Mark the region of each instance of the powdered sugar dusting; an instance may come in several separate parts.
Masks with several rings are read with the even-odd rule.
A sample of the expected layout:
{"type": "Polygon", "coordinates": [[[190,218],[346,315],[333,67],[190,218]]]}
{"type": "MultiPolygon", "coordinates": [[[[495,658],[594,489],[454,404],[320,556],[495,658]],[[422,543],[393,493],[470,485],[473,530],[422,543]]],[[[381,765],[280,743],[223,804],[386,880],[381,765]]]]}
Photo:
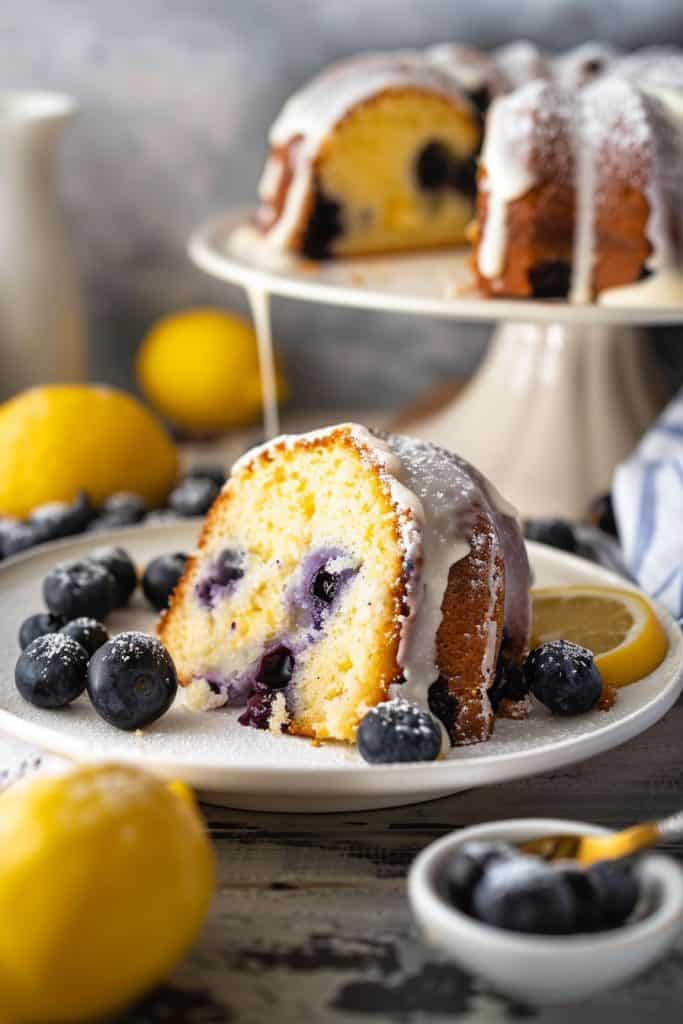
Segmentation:
{"type": "Polygon", "coordinates": [[[87,655],[83,648],[72,638],[60,633],[42,635],[31,643],[30,648],[32,662],[40,667],[40,677],[56,661],[65,670],[76,667],[83,668],[87,659],[87,655]]]}

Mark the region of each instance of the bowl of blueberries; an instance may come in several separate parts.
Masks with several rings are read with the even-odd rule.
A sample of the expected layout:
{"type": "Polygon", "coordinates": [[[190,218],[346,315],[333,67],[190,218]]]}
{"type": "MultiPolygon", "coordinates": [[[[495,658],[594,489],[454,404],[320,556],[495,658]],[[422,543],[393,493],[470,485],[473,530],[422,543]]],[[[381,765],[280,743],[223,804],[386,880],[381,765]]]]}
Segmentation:
{"type": "Polygon", "coordinates": [[[522,851],[522,844],[552,834],[608,834],[608,830],[584,823],[542,819],[518,819],[479,825],[453,833],[428,846],[416,859],[409,872],[408,889],[412,911],[428,942],[445,952],[464,969],[488,981],[492,988],[525,1004],[538,1006],[578,1002],[626,981],[658,960],[677,939],[683,925],[683,872],[673,859],[656,853],[634,859],[604,860],[585,868],[574,861],[548,861],[522,851]]]}

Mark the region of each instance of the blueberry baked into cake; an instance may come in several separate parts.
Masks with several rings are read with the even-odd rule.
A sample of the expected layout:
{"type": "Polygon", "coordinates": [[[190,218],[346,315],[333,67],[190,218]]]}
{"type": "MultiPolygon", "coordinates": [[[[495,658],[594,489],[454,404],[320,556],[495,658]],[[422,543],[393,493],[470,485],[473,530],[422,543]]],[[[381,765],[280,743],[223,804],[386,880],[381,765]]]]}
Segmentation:
{"type": "Polygon", "coordinates": [[[485,53],[459,44],[359,56],[326,69],[290,98],[271,129],[269,154],[260,185],[255,224],[265,246],[316,260],[474,243],[473,266],[480,291],[489,296],[559,298],[581,303],[612,292],[621,301],[630,301],[621,290],[655,276],[647,285],[651,299],[655,288],[671,291],[673,274],[681,278],[683,233],[683,54],[674,48],[650,48],[623,55],[604,43],[588,43],[559,55],[548,55],[526,40],[485,53]]]}
{"type": "Polygon", "coordinates": [[[493,730],[494,712],[524,717],[527,703],[520,670],[528,649],[530,623],[529,568],[517,517],[484,477],[461,458],[427,443],[395,435],[378,435],[357,424],[343,424],[308,434],[279,438],[244,455],[209,512],[196,550],[160,623],[159,636],[172,655],[188,706],[200,710],[228,705],[239,708],[242,725],[311,737],[355,742],[358,725],[368,710],[399,695],[440,718],[453,745],[485,741],[493,730]]]}

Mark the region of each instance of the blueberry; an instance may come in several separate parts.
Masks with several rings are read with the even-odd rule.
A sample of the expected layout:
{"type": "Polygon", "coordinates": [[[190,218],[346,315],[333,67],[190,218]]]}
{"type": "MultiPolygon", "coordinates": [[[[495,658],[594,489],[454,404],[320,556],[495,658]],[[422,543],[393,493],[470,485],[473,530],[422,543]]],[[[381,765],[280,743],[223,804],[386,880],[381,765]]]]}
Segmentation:
{"type": "Polygon", "coordinates": [[[105,643],[109,640],[109,635],[104,625],[100,622],[94,619],[86,617],[79,617],[63,625],[59,632],[64,635],[69,636],[82,646],[90,657],[105,643]]]}
{"type": "Polygon", "coordinates": [[[334,604],[338,599],[343,589],[358,571],[351,558],[341,549],[328,547],[310,551],[303,559],[300,576],[290,595],[290,602],[294,608],[299,626],[304,628],[311,623],[316,630],[322,629],[334,604]]]}
{"type": "Polygon", "coordinates": [[[2,551],[3,557],[7,558],[28,550],[44,541],[45,537],[41,528],[35,524],[19,522],[15,525],[8,527],[2,534],[2,551]]]}
{"type": "Polygon", "coordinates": [[[370,763],[384,763],[436,760],[441,750],[441,731],[435,719],[427,712],[401,698],[379,704],[368,711],[360,723],[357,734],[358,749],[362,757],[370,763]]]}
{"type": "Polygon", "coordinates": [[[295,661],[292,652],[285,645],[280,645],[262,657],[256,677],[256,681],[271,689],[283,689],[290,683],[294,670],[295,661]]]}
{"type": "Polygon", "coordinates": [[[151,605],[158,611],[167,608],[174,590],[183,574],[188,557],[185,553],[178,552],[171,554],[161,555],[150,562],[145,570],[142,580],[142,588],[145,596],[151,605]]]}
{"type": "Polygon", "coordinates": [[[64,624],[64,620],[61,616],[57,616],[49,613],[36,613],[24,620],[19,631],[19,645],[23,651],[31,642],[41,636],[58,632],[64,624]]]}
{"type": "Polygon", "coordinates": [[[338,591],[340,580],[340,574],[328,571],[324,566],[314,575],[311,585],[311,591],[316,598],[326,604],[332,603],[338,591]]]}
{"type": "Polygon", "coordinates": [[[90,661],[87,674],[87,689],[94,708],[101,717],[117,728],[130,731],[144,727],[159,718],[170,708],[177,691],[177,674],[169,652],[154,637],[138,632],[129,632],[120,634],[100,647],[90,661]]]}
{"type": "Polygon", "coordinates": [[[525,677],[534,696],[554,714],[565,715],[581,714],[591,709],[601,696],[602,684],[600,675],[595,665],[592,653],[587,649],[568,641],[558,640],[542,644],[531,652],[524,666],[525,677]]]}
{"type": "Polygon", "coordinates": [[[80,492],[72,503],[57,501],[38,506],[32,513],[28,520],[28,524],[37,528],[42,534],[42,540],[53,540],[81,533],[85,530],[93,516],[93,510],[90,502],[85,492],[80,492]]]}
{"type": "Polygon", "coordinates": [[[529,692],[529,685],[522,666],[500,657],[498,661],[495,678],[488,692],[489,699],[495,712],[503,699],[517,702],[523,700],[529,692]]]}
{"type": "Polygon", "coordinates": [[[62,708],[77,698],[85,690],[88,659],[86,651],[73,639],[57,632],[34,639],[20,656],[15,667],[15,680],[17,688],[24,699],[35,706],[48,709],[62,708]]]}
{"type": "Polygon", "coordinates": [[[500,842],[470,841],[458,848],[447,864],[445,870],[445,882],[448,896],[453,905],[467,913],[471,912],[471,900],[474,889],[490,865],[497,861],[510,858],[519,854],[511,846],[500,842]]]}
{"type": "Polygon", "coordinates": [[[444,188],[448,185],[451,174],[452,159],[450,151],[444,143],[433,139],[419,151],[415,163],[414,173],[419,187],[423,190],[428,192],[437,191],[444,188]]]}
{"type": "Polygon", "coordinates": [[[440,720],[446,730],[452,745],[456,745],[456,726],[459,708],[456,696],[450,692],[447,677],[440,676],[430,687],[428,693],[428,703],[430,711],[440,720]]]}
{"type": "Polygon", "coordinates": [[[590,504],[588,513],[590,521],[597,527],[604,532],[618,539],[618,531],[611,494],[609,492],[596,497],[590,504]]]}
{"type": "Polygon", "coordinates": [[[217,464],[199,464],[189,468],[185,473],[185,478],[206,478],[212,480],[219,489],[225,484],[227,478],[224,468],[217,464]]]}
{"type": "Polygon", "coordinates": [[[574,929],[576,921],[572,891],[566,879],[550,865],[537,858],[519,856],[510,859],[494,861],[484,873],[472,894],[472,912],[478,919],[490,925],[512,931],[541,934],[568,934],[574,929]]]}
{"type": "Polygon", "coordinates": [[[599,895],[599,904],[607,927],[616,927],[623,924],[633,911],[639,899],[639,888],[633,865],[626,860],[609,860],[597,862],[588,868],[587,875],[594,884],[599,895]]]}
{"type": "Polygon", "coordinates": [[[539,518],[529,520],[525,523],[524,536],[529,540],[539,542],[574,554],[578,548],[577,540],[571,524],[562,519],[552,518],[539,518]]]}
{"type": "Polygon", "coordinates": [[[91,525],[92,529],[98,530],[122,527],[139,523],[146,517],[148,510],[147,502],[139,495],[129,492],[117,492],[109,497],[102,506],[97,517],[91,525]]]}
{"type": "Polygon", "coordinates": [[[301,252],[304,257],[313,260],[324,260],[333,256],[333,244],[344,232],[344,208],[342,204],[328,195],[318,185],[313,189],[312,205],[307,224],[301,243],[301,252]]]}
{"type": "Polygon", "coordinates": [[[211,608],[230,591],[232,585],[244,577],[243,555],[233,549],[224,549],[214,559],[205,573],[196,584],[195,591],[198,600],[204,607],[211,608]]]}
{"type": "Polygon", "coordinates": [[[10,535],[11,536],[16,528],[21,525],[19,520],[11,517],[0,516],[0,559],[6,557],[5,548],[5,536],[10,535]]]}
{"type": "Polygon", "coordinates": [[[273,702],[276,691],[265,684],[256,682],[252,693],[247,702],[244,712],[240,715],[238,720],[241,725],[263,730],[268,729],[272,712],[273,702]]]}
{"type": "Polygon", "coordinates": [[[68,621],[83,616],[91,616],[97,619],[105,619],[113,607],[116,588],[114,578],[105,567],[89,559],[84,559],[62,563],[49,572],[43,583],[43,596],[48,609],[55,614],[61,615],[68,621]]]}
{"type": "Polygon", "coordinates": [[[169,507],[179,516],[186,517],[205,515],[213,503],[219,492],[220,488],[215,481],[207,477],[189,477],[180,482],[171,493],[168,500],[169,507]]]}
{"type": "Polygon", "coordinates": [[[556,869],[569,885],[573,895],[576,921],[574,929],[578,932],[595,932],[605,927],[605,918],[600,899],[600,890],[594,878],[583,868],[575,863],[557,864],[556,869]]]}
{"type": "Polygon", "coordinates": [[[122,547],[110,546],[104,546],[95,549],[90,556],[93,560],[107,569],[114,578],[115,585],[114,608],[120,608],[127,604],[137,586],[137,572],[135,564],[126,550],[122,547]]]}

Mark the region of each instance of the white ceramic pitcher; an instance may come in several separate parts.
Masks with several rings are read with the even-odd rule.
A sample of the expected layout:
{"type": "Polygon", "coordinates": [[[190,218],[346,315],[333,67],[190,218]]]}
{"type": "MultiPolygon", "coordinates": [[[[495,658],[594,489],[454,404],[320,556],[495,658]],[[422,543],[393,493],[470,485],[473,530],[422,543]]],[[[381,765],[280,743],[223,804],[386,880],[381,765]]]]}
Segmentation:
{"type": "Polygon", "coordinates": [[[16,90],[0,92],[0,400],[30,385],[62,380],[78,380],[84,375],[85,349],[82,308],[74,265],[57,196],[56,177],[58,150],[62,132],[75,113],[74,99],[55,93],[16,90]]]}

